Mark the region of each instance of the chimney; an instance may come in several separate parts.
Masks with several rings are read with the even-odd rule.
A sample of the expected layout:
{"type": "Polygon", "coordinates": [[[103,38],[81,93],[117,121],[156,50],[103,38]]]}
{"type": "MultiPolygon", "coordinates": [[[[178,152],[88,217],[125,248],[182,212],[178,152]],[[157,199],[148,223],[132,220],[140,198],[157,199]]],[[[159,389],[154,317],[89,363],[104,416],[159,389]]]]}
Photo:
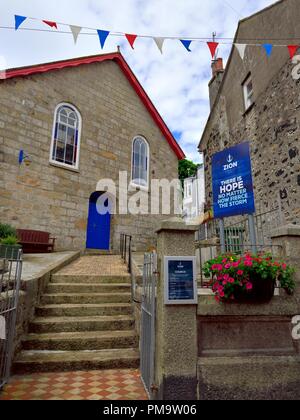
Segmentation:
{"type": "Polygon", "coordinates": [[[212,61],[212,78],[209,84],[210,107],[212,108],[214,104],[216,98],[223,78],[224,73],[223,58],[219,58],[212,61]]]}

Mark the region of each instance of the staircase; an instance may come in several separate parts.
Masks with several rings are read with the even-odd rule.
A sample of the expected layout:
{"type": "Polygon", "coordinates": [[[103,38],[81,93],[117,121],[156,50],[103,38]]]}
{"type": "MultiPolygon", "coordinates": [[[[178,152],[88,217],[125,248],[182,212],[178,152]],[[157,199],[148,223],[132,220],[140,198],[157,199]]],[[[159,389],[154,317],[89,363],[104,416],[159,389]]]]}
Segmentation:
{"type": "Polygon", "coordinates": [[[121,262],[120,258],[116,256],[85,256],[57,274],[53,275],[40,304],[36,309],[36,317],[30,325],[29,333],[23,342],[23,349],[14,364],[14,372],[19,373],[66,371],[123,368],[137,368],[139,364],[138,342],[134,328],[134,321],[131,300],[130,278],[121,262]]]}

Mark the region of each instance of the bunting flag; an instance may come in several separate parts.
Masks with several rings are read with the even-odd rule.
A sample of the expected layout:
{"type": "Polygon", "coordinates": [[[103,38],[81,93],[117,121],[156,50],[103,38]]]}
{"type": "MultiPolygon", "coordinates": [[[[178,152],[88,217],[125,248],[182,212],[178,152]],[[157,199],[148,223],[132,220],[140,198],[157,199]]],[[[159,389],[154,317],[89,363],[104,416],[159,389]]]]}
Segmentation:
{"type": "Polygon", "coordinates": [[[161,53],[162,55],[163,53],[163,46],[165,39],[166,38],[160,37],[157,37],[153,38],[155,43],[156,43],[157,46],[161,53]]]}
{"type": "Polygon", "coordinates": [[[82,29],[82,27],[71,25],[70,24],[70,28],[74,39],[75,44],[77,43],[78,37],[82,29]]]}
{"type": "Polygon", "coordinates": [[[51,21],[43,20],[44,23],[49,26],[53,28],[54,28],[58,29],[57,24],[56,22],[51,21]]]}
{"type": "Polygon", "coordinates": [[[299,45],[289,45],[288,47],[290,55],[290,58],[293,59],[296,53],[299,48],[299,45]]]}
{"type": "Polygon", "coordinates": [[[17,30],[21,25],[27,18],[27,17],[16,15],[15,16],[15,30],[17,30]]]}
{"type": "Polygon", "coordinates": [[[191,52],[190,46],[192,42],[191,40],[180,40],[181,42],[188,52],[191,52]]]}
{"type": "Polygon", "coordinates": [[[263,44],[263,48],[264,48],[268,57],[270,57],[272,53],[273,49],[273,45],[271,44],[263,44]]]}
{"type": "Polygon", "coordinates": [[[219,43],[215,42],[207,42],[207,44],[209,48],[213,59],[214,59],[214,58],[216,54],[217,49],[219,45],[219,43]]]}
{"type": "Polygon", "coordinates": [[[137,38],[137,35],[131,34],[125,34],[125,36],[129,43],[132,49],[134,49],[134,44],[137,38]]]}
{"type": "Polygon", "coordinates": [[[242,60],[244,60],[247,44],[234,44],[239,53],[240,56],[242,60]]]}
{"type": "Polygon", "coordinates": [[[110,33],[110,31],[101,30],[97,30],[97,31],[99,38],[101,46],[101,47],[103,50],[106,40],[110,33]]]}

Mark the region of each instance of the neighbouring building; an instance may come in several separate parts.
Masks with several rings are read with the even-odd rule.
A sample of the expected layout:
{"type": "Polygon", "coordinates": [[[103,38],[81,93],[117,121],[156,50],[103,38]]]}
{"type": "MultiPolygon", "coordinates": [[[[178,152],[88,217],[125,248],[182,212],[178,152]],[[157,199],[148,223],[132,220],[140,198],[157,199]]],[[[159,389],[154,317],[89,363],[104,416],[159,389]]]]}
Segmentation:
{"type": "Polygon", "coordinates": [[[213,75],[209,85],[210,93],[211,111],[199,146],[200,152],[204,154],[206,193],[206,203],[212,203],[212,187],[211,168],[212,154],[246,141],[250,141],[251,147],[252,169],[256,203],[260,211],[268,211],[280,205],[287,223],[300,223],[300,215],[300,80],[294,77],[295,61],[291,60],[286,45],[299,45],[300,21],[300,9],[299,0],[281,0],[248,18],[240,21],[234,40],[238,44],[275,44],[270,58],[261,45],[247,47],[243,61],[237,49],[233,46],[225,71],[221,59],[217,59],[212,63],[213,75]]]}
{"type": "Polygon", "coordinates": [[[204,211],[205,197],[205,186],[204,167],[203,165],[199,165],[196,175],[188,178],[184,180],[184,188],[183,211],[183,216],[185,220],[192,220],[196,218],[201,215],[204,211]]]}
{"type": "MultiPolygon", "coordinates": [[[[128,173],[128,182],[132,187],[129,197],[136,193],[136,189],[147,199],[151,194],[151,179],[163,179],[172,180],[178,178],[178,160],[184,158],[184,154],[149,98],[121,54],[116,53],[80,58],[22,68],[7,70],[0,85],[0,221],[11,224],[17,228],[49,231],[57,240],[57,249],[98,249],[119,251],[120,233],[132,234],[134,248],[143,250],[154,243],[155,231],[161,219],[167,217],[160,211],[157,215],[99,214],[96,204],[104,191],[98,190],[97,185],[100,180],[107,179],[114,181],[119,189],[119,171],[128,173]]],[[[116,200],[119,208],[118,194],[116,200]]]]}

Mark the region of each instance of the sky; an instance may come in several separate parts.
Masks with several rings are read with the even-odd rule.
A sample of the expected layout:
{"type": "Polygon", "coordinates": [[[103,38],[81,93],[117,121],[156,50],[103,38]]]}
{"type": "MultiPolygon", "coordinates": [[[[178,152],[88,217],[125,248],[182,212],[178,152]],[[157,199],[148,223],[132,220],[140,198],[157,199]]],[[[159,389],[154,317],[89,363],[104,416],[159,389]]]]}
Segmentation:
{"type": "MultiPolygon", "coordinates": [[[[71,34],[50,33],[46,32],[18,31],[0,28],[0,68],[10,68],[76,57],[116,51],[119,44],[122,53],[189,159],[200,162],[201,158],[197,149],[209,112],[208,83],[211,77],[211,55],[205,43],[192,43],[192,52],[187,52],[178,40],[166,40],[161,54],[152,39],[138,38],[133,51],[124,37],[109,36],[102,52],[96,31],[93,35],[79,35],[78,41],[75,45],[71,34]]],[[[52,0],[48,2],[41,0],[0,0],[0,26],[14,26],[14,14],[92,28],[117,32],[164,37],[180,37],[184,39],[210,37],[215,31],[218,37],[233,38],[237,27],[238,21],[275,2],[274,0],[117,0],[52,0]]],[[[223,57],[226,64],[231,45],[221,45],[218,51],[218,56],[223,57]]],[[[37,21],[28,20],[21,27],[26,28],[45,28],[45,25],[37,21]]],[[[58,29],[66,30],[65,26],[58,29]]]]}

